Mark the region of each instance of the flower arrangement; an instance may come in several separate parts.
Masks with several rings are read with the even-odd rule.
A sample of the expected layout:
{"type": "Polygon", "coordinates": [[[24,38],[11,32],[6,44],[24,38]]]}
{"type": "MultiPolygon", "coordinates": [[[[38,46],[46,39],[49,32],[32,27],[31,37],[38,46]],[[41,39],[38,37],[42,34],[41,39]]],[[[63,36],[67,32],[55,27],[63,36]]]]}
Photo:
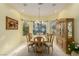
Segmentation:
{"type": "Polygon", "coordinates": [[[73,51],[77,53],[79,53],[79,45],[77,45],[74,41],[68,45],[68,49],[69,51],[73,51]]]}

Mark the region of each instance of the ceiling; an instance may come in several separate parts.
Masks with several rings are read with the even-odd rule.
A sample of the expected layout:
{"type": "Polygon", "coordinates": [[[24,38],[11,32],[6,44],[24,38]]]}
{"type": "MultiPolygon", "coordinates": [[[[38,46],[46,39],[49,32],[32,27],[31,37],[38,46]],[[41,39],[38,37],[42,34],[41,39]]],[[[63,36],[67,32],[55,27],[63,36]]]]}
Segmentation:
{"type": "Polygon", "coordinates": [[[15,9],[21,13],[23,13],[25,15],[38,16],[47,16],[52,15],[52,16],[57,13],[61,11],[67,6],[70,4],[64,3],[12,3],[8,5],[12,6],[11,7],[15,9]]]}

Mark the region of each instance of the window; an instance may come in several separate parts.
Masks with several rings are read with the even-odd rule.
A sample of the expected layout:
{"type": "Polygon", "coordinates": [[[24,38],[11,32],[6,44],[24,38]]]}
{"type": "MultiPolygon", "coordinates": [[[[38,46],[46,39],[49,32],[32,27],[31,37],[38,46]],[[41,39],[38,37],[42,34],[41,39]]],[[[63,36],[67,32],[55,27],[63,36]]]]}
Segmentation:
{"type": "Polygon", "coordinates": [[[55,21],[51,21],[50,24],[51,28],[50,26],[51,32],[52,33],[54,33],[55,35],[56,31],[56,21],[54,20],[55,21]]]}
{"type": "Polygon", "coordinates": [[[33,22],[33,33],[34,35],[39,34],[46,34],[46,23],[44,21],[40,21],[36,20],[38,21],[33,22]]]}

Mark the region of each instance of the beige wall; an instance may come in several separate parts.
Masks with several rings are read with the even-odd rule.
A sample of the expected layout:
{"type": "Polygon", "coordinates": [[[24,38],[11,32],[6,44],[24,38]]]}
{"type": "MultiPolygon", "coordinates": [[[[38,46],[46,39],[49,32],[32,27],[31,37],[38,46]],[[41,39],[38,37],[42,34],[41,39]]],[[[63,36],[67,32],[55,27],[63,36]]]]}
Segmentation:
{"type": "Polygon", "coordinates": [[[74,33],[75,31],[75,40],[78,44],[79,42],[79,4],[72,4],[71,6],[64,10],[60,12],[60,15],[59,13],[58,18],[74,18],[75,20],[74,19],[75,28],[74,33]]]}
{"type": "Polygon", "coordinates": [[[17,12],[15,10],[11,9],[8,7],[6,7],[8,6],[4,4],[0,4],[0,55],[6,55],[7,54],[20,44],[22,41],[21,37],[22,35],[22,26],[21,15],[17,12]],[[19,24],[19,25],[18,28],[19,26],[18,30],[6,30],[6,16],[8,16],[14,19],[18,20],[19,24]]]}

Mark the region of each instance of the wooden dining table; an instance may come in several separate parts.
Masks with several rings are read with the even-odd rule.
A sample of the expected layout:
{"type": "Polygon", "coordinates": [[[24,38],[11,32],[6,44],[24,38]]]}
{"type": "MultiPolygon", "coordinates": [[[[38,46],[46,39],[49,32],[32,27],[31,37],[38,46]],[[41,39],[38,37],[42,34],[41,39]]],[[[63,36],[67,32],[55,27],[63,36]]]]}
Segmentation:
{"type": "Polygon", "coordinates": [[[34,42],[35,40],[34,39],[38,37],[43,37],[41,38],[45,41],[44,42],[48,41],[45,36],[46,35],[33,35],[33,37],[30,41],[34,42]]]}

